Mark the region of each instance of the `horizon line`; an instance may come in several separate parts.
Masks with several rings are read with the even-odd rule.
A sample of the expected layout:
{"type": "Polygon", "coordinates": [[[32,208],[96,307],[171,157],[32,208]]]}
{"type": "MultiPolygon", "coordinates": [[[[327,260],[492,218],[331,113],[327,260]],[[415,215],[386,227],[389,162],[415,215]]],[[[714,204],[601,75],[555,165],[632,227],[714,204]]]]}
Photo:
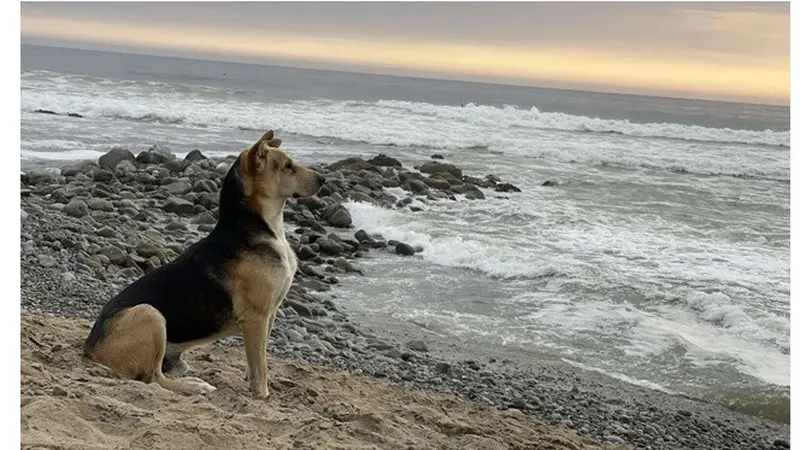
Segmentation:
{"type": "Polygon", "coordinates": [[[184,59],[196,61],[219,62],[254,66],[309,70],[328,72],[426,80],[477,84],[526,88],[596,94],[627,96],[669,100],[697,101],[702,102],[760,106],[791,109],[791,97],[787,104],[780,104],[752,101],[748,102],[742,101],[713,99],[698,97],[686,97],[638,93],[622,91],[606,91],[559,87],[551,87],[532,84],[520,84],[512,82],[492,81],[481,81],[437,76],[415,75],[407,75],[371,72],[363,70],[351,70],[294,65],[287,63],[272,63],[265,61],[244,60],[236,58],[226,58],[220,55],[221,59],[211,59],[212,55],[196,54],[188,52],[173,51],[183,56],[171,55],[160,53],[158,49],[143,49],[117,44],[110,44],[124,48],[113,50],[82,47],[80,42],[76,43],[65,41],[60,45],[24,42],[26,40],[36,40],[41,38],[21,36],[20,45],[54,48],[58,48],[105,53],[115,53],[165,58],[184,59]],[[143,53],[149,51],[153,53],[143,53]]]}

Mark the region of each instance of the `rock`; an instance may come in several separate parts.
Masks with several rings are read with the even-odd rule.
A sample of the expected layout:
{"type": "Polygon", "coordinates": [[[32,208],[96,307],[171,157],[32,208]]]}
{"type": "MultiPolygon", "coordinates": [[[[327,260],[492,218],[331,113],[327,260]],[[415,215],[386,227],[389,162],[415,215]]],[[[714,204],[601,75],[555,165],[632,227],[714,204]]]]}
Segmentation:
{"type": "Polygon", "coordinates": [[[546,186],[544,187],[553,186],[558,186],[560,183],[556,180],[545,180],[547,181],[543,182],[541,186],[546,186]]]}
{"type": "Polygon", "coordinates": [[[112,246],[103,247],[97,252],[101,255],[105,256],[112,263],[120,266],[124,265],[128,258],[127,253],[118,247],[112,245],[112,246]]]}
{"type": "Polygon", "coordinates": [[[134,162],[135,157],[131,151],[123,147],[113,147],[111,150],[98,158],[98,164],[100,168],[112,170],[115,169],[120,162],[125,161],[134,162]]]}
{"type": "Polygon", "coordinates": [[[59,386],[54,386],[52,389],[52,395],[54,396],[67,397],[68,393],[63,387],[59,386]]]}
{"type": "Polygon", "coordinates": [[[429,190],[427,184],[421,180],[410,180],[408,183],[409,189],[412,193],[416,194],[420,194],[424,193],[429,190]]]}
{"type": "Polygon", "coordinates": [[[414,255],[416,253],[414,248],[411,246],[407,244],[400,242],[398,242],[395,246],[395,253],[399,255],[408,256],[414,255]]]}
{"type": "Polygon", "coordinates": [[[80,218],[85,216],[89,213],[88,205],[84,201],[77,199],[73,199],[66,205],[61,209],[62,212],[72,217],[80,218]]]}
{"type": "Polygon", "coordinates": [[[48,268],[53,267],[57,264],[57,262],[52,256],[44,254],[40,254],[37,258],[39,263],[42,267],[48,268]]]}
{"type": "Polygon", "coordinates": [[[91,198],[86,203],[89,209],[96,211],[103,211],[110,212],[114,210],[113,204],[108,200],[100,198],[91,198]]]}
{"type": "Polygon", "coordinates": [[[447,163],[435,162],[428,162],[419,167],[420,172],[428,174],[443,173],[448,173],[459,179],[461,179],[463,175],[462,170],[454,165],[447,163]]]}
{"type": "Polygon", "coordinates": [[[207,159],[199,150],[195,149],[193,150],[192,150],[184,157],[184,161],[193,162],[194,162],[207,159]]]}
{"type": "Polygon", "coordinates": [[[355,232],[354,236],[356,240],[360,243],[370,243],[374,241],[372,237],[364,230],[360,229],[355,232]]]}
{"type": "Polygon", "coordinates": [[[164,204],[162,208],[165,211],[183,215],[188,215],[194,213],[194,207],[193,203],[187,200],[181,198],[175,197],[169,197],[164,204]]]}
{"type": "Polygon", "coordinates": [[[522,192],[520,191],[522,190],[515,186],[510,183],[500,183],[495,186],[495,190],[499,192],[522,192]]]}
{"type": "Polygon", "coordinates": [[[96,234],[99,236],[108,238],[112,238],[116,235],[116,231],[113,229],[109,227],[104,227],[97,230],[96,234]]]}
{"type": "Polygon", "coordinates": [[[104,183],[113,180],[114,176],[113,172],[109,170],[101,169],[95,169],[92,174],[92,179],[97,182],[102,182],[104,183]]]}
{"type": "Polygon", "coordinates": [[[162,249],[150,243],[143,242],[138,244],[135,248],[136,253],[144,258],[148,258],[155,257],[161,260],[166,260],[166,255],[162,249]]]}
{"type": "Polygon", "coordinates": [[[485,195],[482,191],[478,190],[469,190],[464,194],[466,199],[472,200],[479,199],[485,199],[485,195]]]}
{"type": "Polygon", "coordinates": [[[786,448],[786,449],[790,448],[790,445],[788,441],[784,439],[778,439],[773,442],[773,447],[778,448],[786,448]]]}
{"type": "Polygon", "coordinates": [[[118,174],[122,175],[134,173],[137,169],[135,165],[132,161],[124,160],[115,166],[115,170],[116,170],[118,174]]]}
{"type": "Polygon", "coordinates": [[[406,347],[411,350],[421,352],[427,352],[429,351],[428,346],[426,342],[422,340],[413,340],[406,343],[406,347]]]}
{"type": "Polygon", "coordinates": [[[332,226],[338,228],[348,228],[352,226],[352,218],[348,210],[342,204],[337,204],[327,208],[323,211],[323,215],[327,218],[328,223],[332,226]]]}
{"type": "Polygon", "coordinates": [[[438,362],[435,366],[435,371],[440,374],[451,376],[453,372],[451,364],[444,362],[438,362]]]}
{"type": "Polygon", "coordinates": [[[321,252],[331,255],[339,255],[344,251],[344,247],[332,239],[324,238],[318,240],[317,243],[319,246],[321,252]]]}
{"type": "Polygon", "coordinates": [[[440,178],[434,178],[426,177],[421,180],[428,186],[436,189],[443,190],[449,189],[451,185],[448,181],[440,178]]]}
{"type": "Polygon", "coordinates": [[[202,224],[213,225],[217,223],[217,220],[211,212],[206,211],[199,214],[192,219],[192,223],[197,224],[202,224]]]}
{"type": "Polygon", "coordinates": [[[431,159],[439,160],[443,160],[444,158],[444,156],[440,154],[433,154],[429,157],[431,157],[431,159]]]}
{"type": "Polygon", "coordinates": [[[39,113],[46,114],[57,115],[57,113],[51,110],[41,109],[37,109],[33,111],[35,112],[33,113],[39,113]]]}
{"type": "Polygon", "coordinates": [[[77,113],[71,112],[67,114],[68,117],[81,118],[83,118],[83,116],[77,113]]]}
{"type": "Polygon", "coordinates": [[[209,180],[197,180],[194,184],[191,189],[193,192],[204,193],[213,193],[217,191],[217,186],[213,181],[209,180]]]}
{"type": "Polygon", "coordinates": [[[318,257],[317,253],[308,246],[304,245],[298,249],[297,253],[297,257],[301,260],[313,260],[318,257]]]}
{"type": "Polygon", "coordinates": [[[290,342],[301,342],[305,339],[301,333],[294,329],[290,329],[285,332],[286,336],[290,342]]]}
{"type": "Polygon", "coordinates": [[[343,258],[339,258],[334,262],[333,266],[338,269],[346,273],[357,273],[363,276],[363,272],[347,260],[343,258]]]}
{"type": "Polygon", "coordinates": [[[28,213],[23,209],[21,209],[21,220],[23,221],[27,219],[28,217],[28,213]]]}
{"type": "Polygon", "coordinates": [[[161,152],[159,152],[148,150],[139,153],[135,158],[137,162],[144,164],[162,164],[171,159],[169,156],[161,152]]]}
{"type": "Polygon", "coordinates": [[[188,181],[180,180],[169,184],[164,187],[169,194],[174,195],[182,195],[187,193],[192,190],[192,184],[188,181]]]}
{"type": "Polygon", "coordinates": [[[369,169],[373,168],[372,164],[365,161],[359,157],[354,157],[348,158],[330,164],[327,168],[330,171],[332,171],[344,169],[356,171],[365,169],[369,169]]]}
{"type": "Polygon", "coordinates": [[[402,167],[402,164],[396,159],[388,156],[384,154],[380,154],[375,157],[367,161],[368,163],[376,166],[389,167],[402,167]]]}

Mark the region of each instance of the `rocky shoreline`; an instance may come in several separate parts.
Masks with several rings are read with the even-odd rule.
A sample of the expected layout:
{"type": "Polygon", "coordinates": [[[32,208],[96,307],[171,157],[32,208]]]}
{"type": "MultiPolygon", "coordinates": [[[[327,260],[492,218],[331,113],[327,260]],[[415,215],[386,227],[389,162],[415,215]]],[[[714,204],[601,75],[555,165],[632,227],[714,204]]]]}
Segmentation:
{"type": "MultiPolygon", "coordinates": [[[[413,336],[374,331],[350,319],[333,301],[318,294],[351,276],[362,276],[358,261],[373,252],[393,252],[399,259],[425,250],[353,229],[344,201],[371,202],[386,208],[414,208],[412,201],[484,201],[486,189],[512,195],[520,189],[489,174],[465,175],[460,168],[436,158],[409,169],[390,156],[378,155],[371,159],[350,158],[327,165],[310,166],[325,174],[328,180],[316,197],[288,200],[285,212],[287,235],[301,262],[295,282],[280,311],[270,343],[271,355],[339,368],[412,387],[450,393],[504,410],[513,409],[602,442],[646,449],[773,449],[789,447],[789,426],[737,413],[726,409],[629,385],[603,376],[544,361],[521,364],[497,354],[471,358],[448,357],[444,342],[413,336]],[[406,194],[400,197],[388,192],[387,188],[401,188],[406,194]]],[[[215,225],[219,186],[234,157],[208,159],[195,149],[182,158],[156,146],[137,155],[118,147],[96,160],[58,168],[34,168],[21,175],[21,240],[22,310],[28,312],[92,319],[106,301],[145,272],[178,256],[185,248],[205,236],[215,225]]],[[[240,338],[231,338],[219,345],[241,345],[240,338]]]]}

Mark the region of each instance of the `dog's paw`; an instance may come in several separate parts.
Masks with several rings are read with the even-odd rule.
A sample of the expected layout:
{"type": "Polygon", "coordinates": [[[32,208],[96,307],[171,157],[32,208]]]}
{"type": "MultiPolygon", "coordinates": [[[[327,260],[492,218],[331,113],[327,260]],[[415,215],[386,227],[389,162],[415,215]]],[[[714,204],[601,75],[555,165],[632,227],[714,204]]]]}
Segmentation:
{"type": "Polygon", "coordinates": [[[202,394],[206,394],[215,391],[216,387],[198,378],[194,377],[186,377],[180,379],[184,381],[192,392],[193,393],[202,394]]]}
{"type": "Polygon", "coordinates": [[[251,387],[250,391],[254,399],[265,400],[269,397],[270,393],[268,388],[266,389],[252,389],[251,387]]]}

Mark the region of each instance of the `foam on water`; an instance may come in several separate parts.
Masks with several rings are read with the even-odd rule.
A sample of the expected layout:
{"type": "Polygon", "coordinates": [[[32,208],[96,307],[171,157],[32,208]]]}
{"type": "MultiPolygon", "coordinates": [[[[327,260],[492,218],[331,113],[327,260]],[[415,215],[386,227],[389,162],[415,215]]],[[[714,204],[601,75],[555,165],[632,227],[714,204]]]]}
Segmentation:
{"type": "Polygon", "coordinates": [[[788,180],[788,152],[773,146],[789,146],[789,132],[720,129],[676,124],[643,124],[522,109],[513,106],[497,107],[481,105],[449,106],[391,100],[367,101],[333,101],[324,99],[269,103],[260,102],[219,89],[210,96],[201,95],[216,88],[206,87],[200,92],[167,83],[117,82],[90,83],[86,77],[61,76],[42,79],[41,75],[22,79],[22,110],[48,109],[59,113],[76,112],[88,118],[97,117],[206,128],[245,129],[261,130],[275,127],[283,132],[319,138],[338,138],[375,145],[460,150],[486,149],[525,157],[579,163],[718,175],[744,176],[788,180]],[[648,138],[651,143],[631,152],[632,138],[648,138]],[[565,146],[565,132],[574,135],[565,146]]]}
{"type": "Polygon", "coordinates": [[[526,255],[516,251],[512,245],[493,242],[484,236],[482,241],[478,235],[473,239],[452,235],[445,229],[437,231],[430,229],[430,225],[419,221],[414,215],[399,211],[390,210],[366,203],[349,201],[344,204],[350,212],[355,227],[412,245],[422,247],[421,257],[441,266],[465,268],[475,270],[500,278],[539,278],[559,275],[563,273],[556,267],[548,265],[536,265],[526,255]]]}

